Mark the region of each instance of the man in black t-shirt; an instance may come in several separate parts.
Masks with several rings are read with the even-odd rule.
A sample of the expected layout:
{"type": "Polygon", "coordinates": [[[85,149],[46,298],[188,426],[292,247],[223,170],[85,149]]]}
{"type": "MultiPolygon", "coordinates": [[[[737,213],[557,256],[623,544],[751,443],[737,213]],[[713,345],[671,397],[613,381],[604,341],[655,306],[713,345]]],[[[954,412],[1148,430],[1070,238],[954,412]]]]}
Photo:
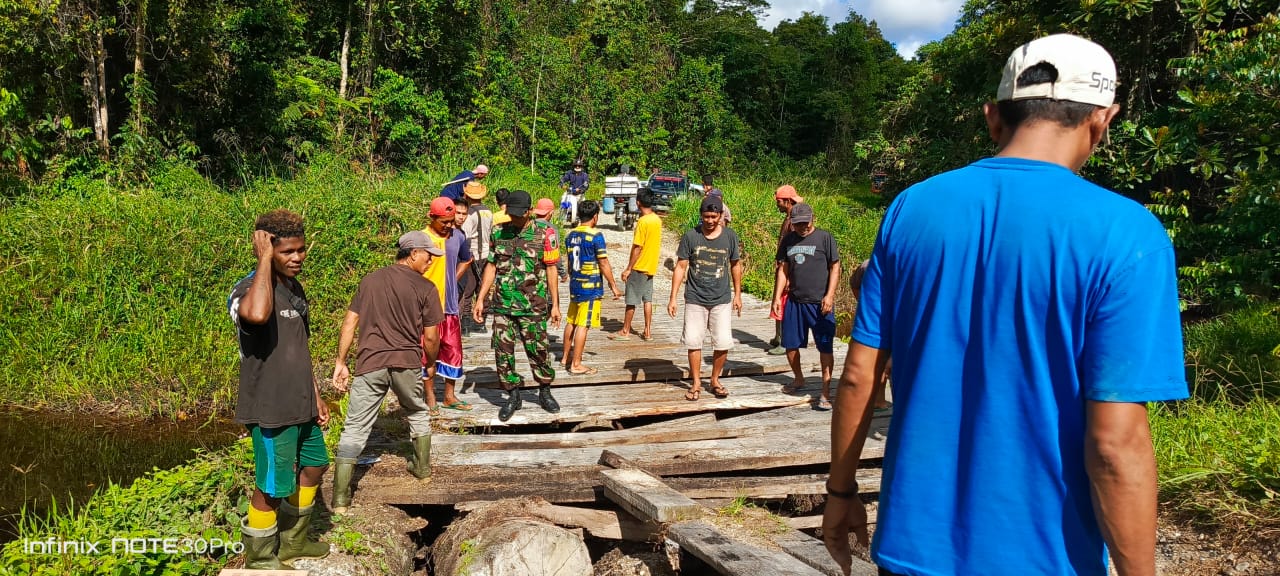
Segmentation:
{"type": "Polygon", "coordinates": [[[329,461],[321,428],[330,416],[313,376],[309,344],[309,308],[304,290],[296,278],[306,257],[305,230],[301,216],[286,210],[275,210],[258,217],[252,239],[257,265],[255,271],[235,285],[228,301],[229,312],[237,328],[241,362],[235,421],[246,426],[252,438],[255,467],[255,489],[242,528],[246,569],[280,569],[290,567],[289,561],[299,558],[320,558],[328,554],[328,545],[307,540],[315,494],[329,461]]]}
{"type": "Polygon", "coordinates": [[[417,230],[402,235],[398,240],[396,262],[366,275],[360,282],[341,327],[338,353],[333,374],[334,387],[340,392],[350,392],[347,415],[335,455],[332,507],[335,514],[344,514],[351,501],[350,486],[358,457],[363,450],[385,397],[389,391],[394,392],[406,414],[413,451],[408,470],[418,479],[430,476],[431,427],[426,392],[434,378],[441,337],[438,327],[446,318],[437,286],[423,276],[434,258],[446,255],[423,231],[417,230]],[[348,387],[351,375],[346,362],[358,328],[359,338],[354,382],[348,387]]]}
{"type": "Polygon", "coordinates": [[[783,389],[788,394],[795,393],[805,385],[800,360],[799,349],[808,346],[808,333],[812,331],[820,357],[822,372],[822,391],[816,407],[820,410],[829,410],[831,406],[829,393],[834,361],[833,344],[835,329],[834,300],[840,273],[840,259],[837,246],[830,233],[815,226],[813,207],[804,203],[797,203],[790,210],[791,231],[780,242],[776,255],[778,266],[776,287],[772,304],[772,314],[782,316],[781,342],[794,373],[794,382],[783,389]],[[787,296],[783,305],[784,289],[787,296]]]}
{"type": "Polygon", "coordinates": [[[722,224],[723,204],[718,195],[703,198],[700,208],[701,226],[685,233],[679,243],[668,306],[669,315],[674,318],[677,310],[676,297],[683,283],[685,296],[685,314],[683,334],[690,365],[691,386],[685,398],[690,401],[698,401],[701,390],[700,372],[704,337],[710,331],[713,348],[713,364],[709,390],[720,399],[729,395],[720,380],[733,340],[731,329],[731,310],[740,316],[742,308],[741,283],[743,272],[739,240],[735,232],[722,224]]]}

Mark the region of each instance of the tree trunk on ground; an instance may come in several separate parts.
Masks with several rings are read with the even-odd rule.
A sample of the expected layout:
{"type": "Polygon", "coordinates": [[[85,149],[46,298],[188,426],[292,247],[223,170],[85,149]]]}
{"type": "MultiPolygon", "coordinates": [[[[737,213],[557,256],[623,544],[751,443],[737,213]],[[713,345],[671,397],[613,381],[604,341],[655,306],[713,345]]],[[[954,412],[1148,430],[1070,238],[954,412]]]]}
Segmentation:
{"type": "Polygon", "coordinates": [[[523,511],[528,504],[524,499],[511,499],[492,503],[451,524],[433,545],[434,573],[462,576],[591,576],[593,571],[589,552],[580,535],[535,518],[523,511]]]}

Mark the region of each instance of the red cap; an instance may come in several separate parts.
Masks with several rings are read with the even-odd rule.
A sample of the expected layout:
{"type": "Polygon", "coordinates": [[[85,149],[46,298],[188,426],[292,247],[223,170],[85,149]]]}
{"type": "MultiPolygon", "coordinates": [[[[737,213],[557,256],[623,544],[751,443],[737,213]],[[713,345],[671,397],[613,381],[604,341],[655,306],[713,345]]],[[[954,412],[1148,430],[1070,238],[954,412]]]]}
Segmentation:
{"type": "Polygon", "coordinates": [[[535,205],[534,212],[535,215],[541,217],[548,215],[555,209],[554,203],[549,198],[540,198],[535,205]]]}
{"type": "Polygon", "coordinates": [[[776,189],[775,196],[775,200],[780,199],[790,199],[798,201],[798,195],[796,189],[790,185],[782,185],[776,189]]]}
{"type": "Polygon", "coordinates": [[[456,211],[453,199],[441,196],[434,199],[430,205],[430,215],[433,217],[452,217],[456,211]]]}

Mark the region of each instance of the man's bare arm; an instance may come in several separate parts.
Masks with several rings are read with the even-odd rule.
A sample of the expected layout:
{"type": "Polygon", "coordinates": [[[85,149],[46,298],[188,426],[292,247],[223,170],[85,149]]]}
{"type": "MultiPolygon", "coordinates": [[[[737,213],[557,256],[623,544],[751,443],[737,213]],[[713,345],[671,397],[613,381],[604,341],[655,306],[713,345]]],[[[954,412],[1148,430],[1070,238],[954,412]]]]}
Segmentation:
{"type": "Polygon", "coordinates": [[[255,230],[253,237],[254,252],[258,262],[253,280],[247,292],[240,300],[237,312],[240,319],[250,324],[259,325],[266,324],[270,319],[274,306],[274,274],[272,266],[273,244],[273,235],[263,230],[255,230]]]}
{"type": "Polygon", "coordinates": [[[871,402],[875,385],[882,377],[889,355],[887,351],[869,347],[854,341],[850,345],[838,387],[831,427],[832,457],[829,484],[832,489],[839,491],[851,490],[869,427],[872,411],[871,402]]]}
{"type": "Polygon", "coordinates": [[[1085,466],[1091,483],[1093,503],[1099,526],[1120,576],[1153,576],[1155,572],[1157,485],[1157,471],[1145,404],[1096,402],[1090,401],[1086,406],[1085,466]]]}

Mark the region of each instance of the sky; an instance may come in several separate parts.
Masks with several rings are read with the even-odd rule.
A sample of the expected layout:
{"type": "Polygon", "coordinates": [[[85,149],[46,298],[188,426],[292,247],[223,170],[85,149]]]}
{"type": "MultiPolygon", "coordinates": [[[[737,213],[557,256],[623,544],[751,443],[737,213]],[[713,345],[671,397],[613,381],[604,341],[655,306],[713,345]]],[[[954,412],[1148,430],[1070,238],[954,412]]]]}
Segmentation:
{"type": "Polygon", "coordinates": [[[770,0],[771,7],[760,20],[761,27],[771,30],[780,21],[788,19],[794,20],[807,11],[826,16],[830,25],[844,21],[851,9],[876,22],[886,39],[897,47],[899,53],[909,59],[922,44],[941,38],[951,31],[965,0],[770,0]]]}

